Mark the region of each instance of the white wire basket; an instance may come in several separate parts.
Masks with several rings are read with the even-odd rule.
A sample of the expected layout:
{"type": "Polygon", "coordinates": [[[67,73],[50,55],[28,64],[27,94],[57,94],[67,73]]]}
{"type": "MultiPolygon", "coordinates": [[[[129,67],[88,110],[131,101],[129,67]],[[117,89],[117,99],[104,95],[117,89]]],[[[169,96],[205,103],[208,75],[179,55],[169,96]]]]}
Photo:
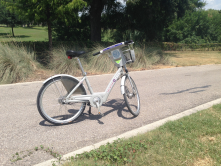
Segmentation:
{"type": "Polygon", "coordinates": [[[135,53],[132,45],[127,46],[129,47],[122,48],[122,50],[121,50],[125,59],[127,64],[132,63],[135,61],[135,53]]]}

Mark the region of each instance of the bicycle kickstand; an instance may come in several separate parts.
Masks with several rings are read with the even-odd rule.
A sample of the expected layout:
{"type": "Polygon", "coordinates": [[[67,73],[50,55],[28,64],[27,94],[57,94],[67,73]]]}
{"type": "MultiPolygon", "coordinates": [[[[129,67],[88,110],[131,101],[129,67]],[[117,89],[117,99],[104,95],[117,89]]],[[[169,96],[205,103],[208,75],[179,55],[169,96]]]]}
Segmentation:
{"type": "Polygon", "coordinates": [[[90,107],[89,108],[88,114],[91,115],[92,114],[91,111],[91,107],[90,102],[86,104],[90,107]]]}

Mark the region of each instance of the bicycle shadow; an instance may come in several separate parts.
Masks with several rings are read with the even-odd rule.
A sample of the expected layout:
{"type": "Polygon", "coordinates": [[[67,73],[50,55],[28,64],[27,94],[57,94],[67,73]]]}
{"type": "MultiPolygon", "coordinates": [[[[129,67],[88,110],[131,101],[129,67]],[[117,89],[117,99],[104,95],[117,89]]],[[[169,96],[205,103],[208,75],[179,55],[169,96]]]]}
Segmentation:
{"type": "MultiPolygon", "coordinates": [[[[97,120],[99,124],[104,124],[101,120],[102,118],[115,111],[117,111],[117,115],[122,118],[125,119],[133,119],[135,118],[129,111],[126,105],[124,100],[122,99],[113,99],[106,102],[102,105],[101,110],[102,112],[102,107],[108,107],[111,109],[103,113],[103,116],[97,114],[97,113],[98,112],[94,113],[96,109],[97,108],[93,109],[92,115],[88,113],[89,109],[89,107],[86,107],[83,114],[76,120],[72,122],[67,124],[62,124],[65,125],[77,123],[79,123],[86,120],[97,120]]],[[[45,120],[44,120],[40,122],[39,125],[44,126],[58,126],[56,125],[50,124],[50,123],[45,120]]],[[[58,116],[55,118],[59,118],[58,116]]],[[[61,115],[60,117],[62,117],[61,115]]]]}
{"type": "Polygon", "coordinates": [[[192,93],[196,93],[206,91],[207,88],[211,87],[211,85],[206,85],[204,86],[191,88],[179,91],[170,93],[162,93],[159,95],[171,95],[183,93],[187,92],[192,93]]]}

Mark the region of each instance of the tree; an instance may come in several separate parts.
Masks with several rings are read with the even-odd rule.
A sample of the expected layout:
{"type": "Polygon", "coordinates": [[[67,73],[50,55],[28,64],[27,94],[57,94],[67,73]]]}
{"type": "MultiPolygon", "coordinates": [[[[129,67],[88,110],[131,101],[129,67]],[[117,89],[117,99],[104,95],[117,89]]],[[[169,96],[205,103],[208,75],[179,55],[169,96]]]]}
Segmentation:
{"type": "Polygon", "coordinates": [[[91,4],[90,2],[90,6],[91,6],[89,11],[90,15],[90,20],[91,36],[91,41],[101,41],[101,13],[103,10],[105,4],[105,0],[93,0],[91,4]]]}
{"type": "Polygon", "coordinates": [[[52,48],[52,22],[57,19],[64,17],[67,19],[76,19],[78,16],[78,11],[86,5],[86,3],[82,0],[33,0],[15,0],[16,4],[15,8],[17,12],[21,14],[21,15],[25,15],[29,20],[33,20],[33,19],[40,22],[47,22],[48,29],[49,49],[51,52],[52,48]],[[69,18],[71,17],[65,14],[68,12],[72,12],[72,18],[69,18]]]}
{"type": "Polygon", "coordinates": [[[16,27],[14,26],[21,23],[21,22],[18,16],[16,15],[14,5],[15,7],[15,3],[14,0],[6,0],[5,2],[1,3],[0,8],[0,21],[2,24],[6,24],[6,25],[11,27],[12,29],[12,34],[13,38],[15,36],[14,33],[14,29],[12,28],[16,27]],[[7,8],[7,5],[10,4],[10,8],[7,8]]]}
{"type": "MultiPolygon", "coordinates": [[[[115,0],[84,0],[88,3],[87,4],[83,9],[79,11],[79,19],[74,21],[69,19],[61,19],[56,21],[54,25],[55,35],[57,39],[65,40],[69,40],[73,39],[82,40],[101,41],[101,29],[104,29],[110,26],[110,28],[116,28],[115,26],[120,23],[116,23],[116,18],[122,18],[119,16],[124,16],[118,11],[120,4],[120,3],[115,0]],[[75,34],[72,36],[70,36],[70,33],[75,34]],[[66,30],[62,30],[63,27],[66,30]]],[[[67,14],[70,15],[71,13],[67,14]]]]}
{"type": "Polygon", "coordinates": [[[146,41],[157,41],[166,40],[167,36],[165,35],[164,37],[165,32],[164,31],[173,21],[173,20],[177,18],[181,18],[185,13],[188,9],[189,10],[193,11],[201,7],[205,4],[200,2],[200,0],[156,0],[127,0],[124,15],[124,20],[120,27],[118,29],[122,33],[127,33],[126,29],[127,30],[131,30],[129,31],[133,34],[143,35],[143,39],[141,41],[145,40],[146,41]]]}
{"type": "Polygon", "coordinates": [[[202,10],[192,11],[194,12],[189,11],[181,18],[174,20],[174,21],[168,28],[168,40],[171,42],[177,42],[189,44],[195,43],[199,43],[199,44],[203,43],[207,43],[220,42],[221,40],[221,27],[220,29],[221,16],[217,10],[210,10],[206,11],[201,9],[202,10]]]}
{"type": "Polygon", "coordinates": [[[101,41],[101,31],[102,25],[104,25],[102,21],[103,21],[102,16],[103,15],[108,11],[107,9],[113,8],[120,3],[116,1],[118,0],[84,0],[86,1],[88,5],[82,10],[83,15],[88,15],[90,19],[90,23],[91,41],[101,41]]]}

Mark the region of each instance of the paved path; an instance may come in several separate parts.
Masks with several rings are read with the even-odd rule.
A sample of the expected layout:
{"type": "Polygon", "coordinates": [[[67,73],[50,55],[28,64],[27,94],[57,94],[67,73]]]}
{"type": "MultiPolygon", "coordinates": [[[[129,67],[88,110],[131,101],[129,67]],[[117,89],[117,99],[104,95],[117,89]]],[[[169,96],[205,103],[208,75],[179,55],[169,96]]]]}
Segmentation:
{"type": "MultiPolygon", "coordinates": [[[[62,155],[78,149],[98,142],[105,139],[112,137],[153,122],[178,113],[216,99],[221,98],[221,65],[208,65],[204,66],[185,67],[134,72],[130,72],[137,85],[140,94],[141,102],[141,112],[139,116],[134,119],[128,111],[124,103],[123,97],[120,92],[120,82],[118,81],[109,97],[109,99],[101,108],[105,116],[103,117],[96,115],[97,110],[92,108],[93,115],[84,114],[73,124],[62,126],[54,126],[44,121],[37,111],[36,104],[36,97],[39,90],[43,82],[39,82],[0,86],[0,137],[0,165],[31,165],[39,163],[52,158],[49,154],[42,151],[38,151],[20,161],[13,163],[9,162],[12,157],[18,151],[20,155],[29,150],[32,151],[37,146],[44,145],[44,147],[53,147],[53,151],[60,153],[62,155]]],[[[105,75],[101,76],[95,76],[89,77],[92,87],[94,91],[104,91],[109,81],[113,75],[105,75]]],[[[85,111],[87,114],[88,106],[85,111]]]]}

